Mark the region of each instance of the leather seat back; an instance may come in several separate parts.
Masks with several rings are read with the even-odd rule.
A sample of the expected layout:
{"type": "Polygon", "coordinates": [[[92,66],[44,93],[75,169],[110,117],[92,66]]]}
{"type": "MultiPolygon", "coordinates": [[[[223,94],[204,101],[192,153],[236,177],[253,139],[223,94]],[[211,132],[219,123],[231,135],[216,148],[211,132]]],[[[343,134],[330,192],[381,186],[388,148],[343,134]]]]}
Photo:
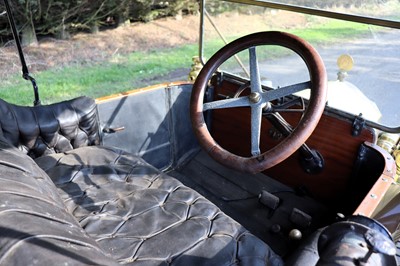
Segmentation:
{"type": "Polygon", "coordinates": [[[32,158],[36,158],[47,154],[63,152],[84,146],[92,145],[96,145],[100,143],[98,119],[96,104],[93,99],[86,97],[80,97],[70,100],[48,105],[31,107],[14,105],[6,102],[0,99],[0,133],[14,146],[26,153],[32,158]]]}

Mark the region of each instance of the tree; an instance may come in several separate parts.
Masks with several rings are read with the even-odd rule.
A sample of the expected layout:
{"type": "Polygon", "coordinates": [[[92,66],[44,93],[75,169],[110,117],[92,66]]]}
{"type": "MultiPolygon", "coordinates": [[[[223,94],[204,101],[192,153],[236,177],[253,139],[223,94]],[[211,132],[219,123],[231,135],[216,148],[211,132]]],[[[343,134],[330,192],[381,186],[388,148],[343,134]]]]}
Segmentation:
{"type": "MultiPolygon", "coordinates": [[[[100,26],[113,24],[114,25],[124,25],[128,20],[137,21],[149,21],[160,17],[173,16],[183,11],[189,13],[198,9],[197,0],[179,0],[163,1],[155,0],[151,1],[147,0],[10,0],[17,27],[20,31],[22,42],[25,46],[37,43],[37,35],[51,35],[61,39],[68,38],[71,32],[82,31],[96,31],[100,26]]],[[[10,38],[11,33],[6,16],[0,16],[0,37],[10,38]]],[[[0,1],[0,10],[5,10],[4,4],[0,1]]]]}

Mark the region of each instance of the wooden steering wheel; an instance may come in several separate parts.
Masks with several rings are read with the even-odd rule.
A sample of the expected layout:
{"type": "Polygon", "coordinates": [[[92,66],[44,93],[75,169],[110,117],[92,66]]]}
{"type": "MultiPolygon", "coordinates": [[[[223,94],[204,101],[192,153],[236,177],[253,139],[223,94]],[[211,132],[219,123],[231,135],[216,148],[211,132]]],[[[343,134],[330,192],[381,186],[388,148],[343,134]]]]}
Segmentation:
{"type": "Polygon", "coordinates": [[[247,35],[228,44],[221,49],[205,64],[194,83],[190,105],[190,112],[192,124],[195,134],[202,148],[206,150],[211,157],[222,164],[240,171],[254,173],[260,172],[272,167],[286,159],[298,149],[310,136],[317,125],[325,107],[327,90],[327,77],[325,67],[319,54],[310,44],[298,37],[288,33],[269,31],[247,35]],[[260,135],[263,109],[272,101],[308,88],[311,89],[308,107],[299,123],[289,135],[276,146],[260,154],[260,135]],[[276,45],[285,47],[297,53],[304,61],[309,71],[310,81],[267,91],[263,90],[261,85],[259,67],[256,52],[256,47],[262,45],[276,45]],[[222,148],[212,137],[205,123],[203,112],[209,110],[236,107],[251,107],[251,157],[241,157],[222,148]],[[250,79],[250,94],[246,96],[203,103],[204,95],[211,78],[221,64],[234,55],[246,49],[249,49],[250,79]]]}

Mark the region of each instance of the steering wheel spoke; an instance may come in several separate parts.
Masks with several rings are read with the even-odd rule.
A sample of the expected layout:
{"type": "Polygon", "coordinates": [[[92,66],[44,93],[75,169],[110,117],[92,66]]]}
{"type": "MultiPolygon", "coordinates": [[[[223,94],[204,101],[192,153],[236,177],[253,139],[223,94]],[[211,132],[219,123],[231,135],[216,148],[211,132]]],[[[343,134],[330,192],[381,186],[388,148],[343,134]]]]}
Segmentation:
{"type": "Polygon", "coordinates": [[[260,155],[260,138],[261,132],[262,112],[262,105],[258,105],[251,108],[251,155],[256,156],[260,155]]]}
{"type": "Polygon", "coordinates": [[[282,87],[272,90],[267,91],[262,93],[263,100],[267,102],[270,102],[286,96],[288,96],[300,91],[311,88],[311,81],[306,81],[308,82],[304,82],[282,87]]]}
{"type": "Polygon", "coordinates": [[[257,93],[261,94],[262,92],[261,81],[259,68],[256,51],[256,47],[250,47],[249,50],[250,78],[250,83],[251,93],[257,93]]]}
{"type": "Polygon", "coordinates": [[[249,106],[252,104],[247,96],[244,97],[241,97],[228,99],[220,100],[209,102],[203,104],[203,111],[226,108],[243,107],[249,106]]]}

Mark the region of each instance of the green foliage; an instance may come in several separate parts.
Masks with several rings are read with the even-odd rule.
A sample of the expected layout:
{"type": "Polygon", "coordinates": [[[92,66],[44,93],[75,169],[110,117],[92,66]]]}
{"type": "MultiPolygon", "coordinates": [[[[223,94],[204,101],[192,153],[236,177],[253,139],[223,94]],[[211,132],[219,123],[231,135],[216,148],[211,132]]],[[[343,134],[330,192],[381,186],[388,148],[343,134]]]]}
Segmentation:
{"type": "MultiPolygon", "coordinates": [[[[192,13],[198,10],[197,0],[181,0],[161,1],[155,0],[151,1],[147,0],[10,0],[10,2],[18,29],[22,31],[26,28],[41,35],[52,35],[62,38],[68,37],[67,33],[76,31],[89,30],[93,27],[104,26],[116,26],[128,20],[135,21],[149,21],[160,17],[173,16],[179,13],[192,13]]],[[[0,38],[10,38],[11,34],[10,28],[8,25],[8,20],[6,16],[0,16],[0,38]]],[[[1,0],[0,5],[1,10],[5,9],[3,2],[1,0]]]]}
{"type": "Polygon", "coordinates": [[[237,6],[230,4],[232,3],[222,1],[214,0],[209,0],[211,1],[207,1],[207,5],[206,6],[209,13],[214,15],[219,14],[230,11],[232,11],[232,9],[236,9],[237,7],[237,6]]]}

